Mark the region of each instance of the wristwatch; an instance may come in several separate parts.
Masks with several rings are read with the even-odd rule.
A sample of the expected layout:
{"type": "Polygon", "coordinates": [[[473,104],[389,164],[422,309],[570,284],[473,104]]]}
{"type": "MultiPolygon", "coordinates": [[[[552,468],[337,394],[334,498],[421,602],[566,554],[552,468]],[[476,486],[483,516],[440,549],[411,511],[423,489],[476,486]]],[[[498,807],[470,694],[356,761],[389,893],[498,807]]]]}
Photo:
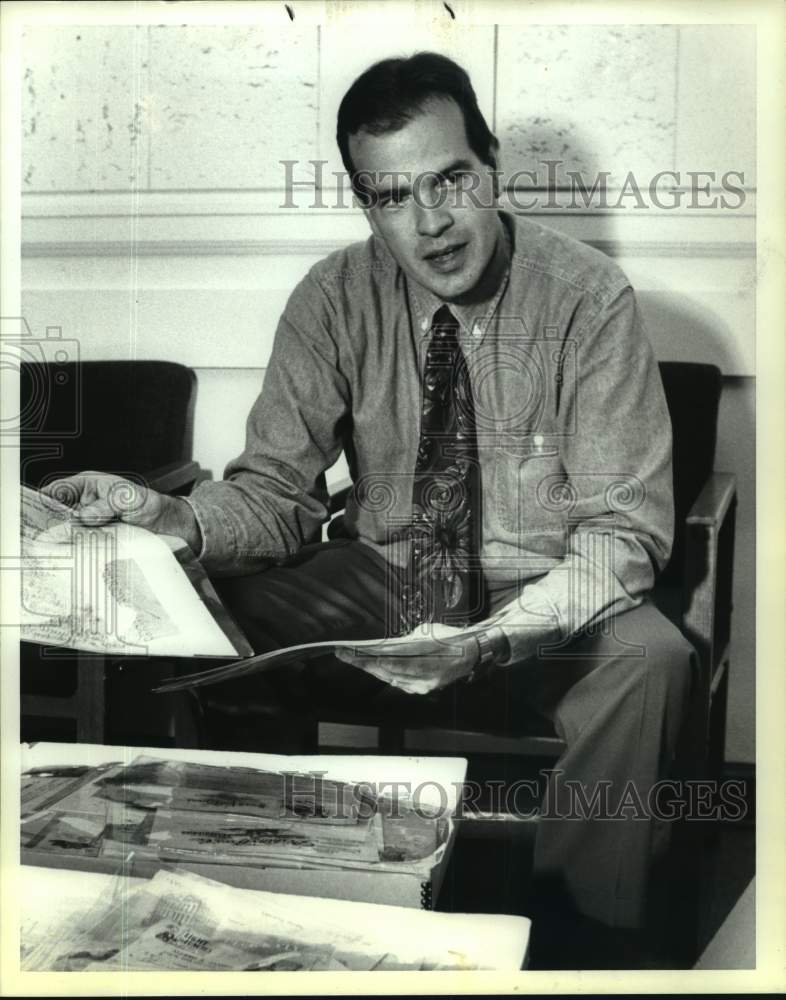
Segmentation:
{"type": "Polygon", "coordinates": [[[506,635],[499,626],[493,626],[486,630],[478,633],[474,636],[478,644],[480,655],[476,664],[466,679],[467,683],[472,683],[485,676],[498,664],[507,660],[510,656],[510,645],[506,635]]]}

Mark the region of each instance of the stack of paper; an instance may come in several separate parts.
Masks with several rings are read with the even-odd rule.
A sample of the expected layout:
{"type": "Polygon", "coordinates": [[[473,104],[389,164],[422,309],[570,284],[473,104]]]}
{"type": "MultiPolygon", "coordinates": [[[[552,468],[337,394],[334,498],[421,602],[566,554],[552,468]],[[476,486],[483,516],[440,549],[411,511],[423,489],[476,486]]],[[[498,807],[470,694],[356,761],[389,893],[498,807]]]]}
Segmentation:
{"type": "Polygon", "coordinates": [[[439,858],[449,835],[449,819],[411,807],[404,801],[373,797],[365,786],[325,779],[320,774],[299,774],[168,761],[142,755],[127,765],[114,763],[67,774],[41,770],[23,775],[22,846],[30,851],[94,858],[150,858],[162,863],[195,862],[253,867],[348,869],[371,871],[428,872],[439,858]]]}
{"type": "Polygon", "coordinates": [[[48,872],[32,869],[30,899],[51,895],[52,882],[61,889],[53,895],[59,904],[43,913],[33,904],[23,918],[21,932],[21,966],[26,971],[364,971],[513,968],[521,967],[530,923],[523,918],[424,913],[385,906],[303,898],[231,888],[189,872],[159,871],[151,881],[92,875],[92,887],[72,872],[48,872]]]}

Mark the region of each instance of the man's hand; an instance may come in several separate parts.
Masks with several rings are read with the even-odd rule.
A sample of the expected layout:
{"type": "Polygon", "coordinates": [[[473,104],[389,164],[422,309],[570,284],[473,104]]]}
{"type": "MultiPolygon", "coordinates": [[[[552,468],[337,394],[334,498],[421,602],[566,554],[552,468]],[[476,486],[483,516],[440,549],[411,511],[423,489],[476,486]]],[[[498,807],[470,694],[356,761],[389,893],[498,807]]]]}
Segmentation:
{"type": "Polygon", "coordinates": [[[445,625],[432,623],[423,625],[399,640],[386,640],[377,647],[365,647],[355,650],[343,647],[335,652],[338,658],[407,693],[423,695],[446,686],[470,674],[479,661],[480,651],[475,636],[463,634],[465,630],[445,625]]]}
{"type": "MultiPolygon", "coordinates": [[[[182,538],[197,552],[200,546],[200,532],[193,512],[188,504],[180,498],[163,495],[145,486],[117,476],[96,472],[84,472],[78,475],[55,481],[42,488],[42,493],[72,508],[75,521],[85,525],[97,526],[115,521],[121,521],[159,533],[172,535],[182,538]]],[[[50,534],[58,530],[51,529],[50,534]]]]}

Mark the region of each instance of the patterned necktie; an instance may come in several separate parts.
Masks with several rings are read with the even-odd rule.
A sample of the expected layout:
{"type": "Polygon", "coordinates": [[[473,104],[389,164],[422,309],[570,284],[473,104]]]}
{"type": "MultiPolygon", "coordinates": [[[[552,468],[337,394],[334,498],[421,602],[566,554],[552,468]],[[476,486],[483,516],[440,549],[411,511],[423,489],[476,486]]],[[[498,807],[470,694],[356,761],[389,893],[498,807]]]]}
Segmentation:
{"type": "Polygon", "coordinates": [[[443,305],[434,317],[424,368],[420,433],[413,488],[410,561],[408,577],[404,589],[404,626],[409,630],[424,622],[440,622],[453,625],[466,625],[478,611],[482,593],[479,567],[480,483],[474,407],[468,369],[457,337],[458,323],[447,307],[443,305]]]}

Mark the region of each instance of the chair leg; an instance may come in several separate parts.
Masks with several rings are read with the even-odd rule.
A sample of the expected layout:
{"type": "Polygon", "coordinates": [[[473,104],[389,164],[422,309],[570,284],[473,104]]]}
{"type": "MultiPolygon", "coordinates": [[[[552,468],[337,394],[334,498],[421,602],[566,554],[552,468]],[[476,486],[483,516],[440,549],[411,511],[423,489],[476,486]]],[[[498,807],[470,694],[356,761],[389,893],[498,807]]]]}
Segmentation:
{"type": "Polygon", "coordinates": [[[676,823],[670,856],[669,905],[668,910],[667,941],[671,958],[676,968],[692,968],[698,958],[703,888],[703,862],[706,833],[703,823],[684,819],[676,823]]]}
{"type": "MultiPolygon", "coordinates": [[[[663,875],[666,879],[665,945],[676,968],[691,968],[698,957],[699,936],[703,885],[703,866],[704,848],[710,833],[705,822],[700,821],[694,816],[683,816],[673,822],[671,841],[665,862],[663,875]]],[[[689,783],[705,780],[707,776],[707,720],[708,707],[705,691],[698,686],[691,699],[674,762],[673,777],[677,779],[686,797],[689,783]]]]}
{"type": "Polygon", "coordinates": [[[711,701],[708,740],[708,777],[717,782],[721,781],[725,759],[725,742],[727,715],[729,668],[729,661],[725,660],[718,669],[723,672],[711,701]]]}

